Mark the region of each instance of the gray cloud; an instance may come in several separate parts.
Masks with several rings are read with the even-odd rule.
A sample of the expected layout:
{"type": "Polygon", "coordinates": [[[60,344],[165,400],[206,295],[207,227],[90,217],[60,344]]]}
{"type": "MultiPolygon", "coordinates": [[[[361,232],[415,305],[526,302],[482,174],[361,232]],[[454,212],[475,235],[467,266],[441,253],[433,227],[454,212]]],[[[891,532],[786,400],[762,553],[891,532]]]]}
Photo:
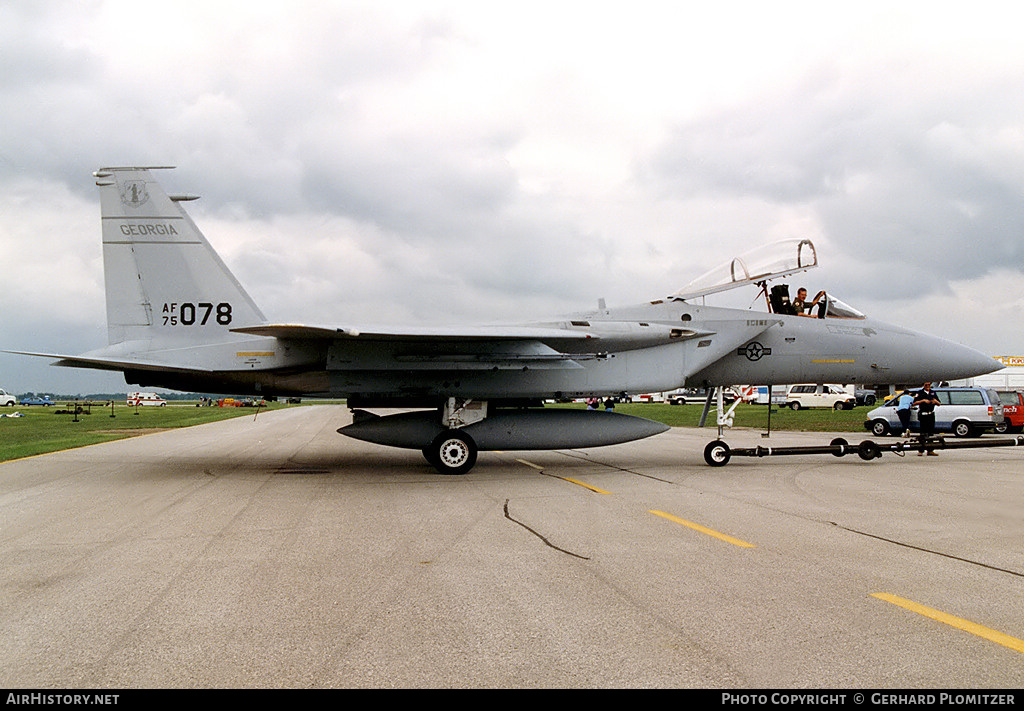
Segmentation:
{"type": "Polygon", "coordinates": [[[980,278],[996,264],[1024,265],[1024,244],[1016,238],[1024,224],[1020,159],[1024,157],[1024,126],[1019,79],[998,75],[979,85],[954,78],[940,87],[916,87],[914,71],[891,77],[873,70],[852,78],[837,71],[821,71],[783,92],[762,96],[677,126],[644,172],[663,194],[705,194],[728,200],[755,198],[777,206],[812,211],[843,261],[855,261],[876,278],[839,280],[855,291],[894,296],[916,296],[944,289],[948,279],[980,278]]]}

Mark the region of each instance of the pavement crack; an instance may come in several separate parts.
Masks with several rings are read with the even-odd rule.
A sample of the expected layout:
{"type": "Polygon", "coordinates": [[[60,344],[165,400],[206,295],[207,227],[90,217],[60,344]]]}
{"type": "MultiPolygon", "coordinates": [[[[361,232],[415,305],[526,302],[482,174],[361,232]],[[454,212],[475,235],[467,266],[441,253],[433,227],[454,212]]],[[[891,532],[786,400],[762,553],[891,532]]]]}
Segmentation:
{"type": "Polygon", "coordinates": [[[594,459],[588,455],[571,450],[559,450],[558,453],[564,456],[579,460],[587,461],[596,465],[638,476],[670,484],[675,484],[670,480],[647,474],[594,459]]]}
{"type": "Polygon", "coordinates": [[[547,546],[555,550],[570,556],[583,560],[590,560],[590,558],[559,547],[555,545],[543,535],[531,528],[524,523],[512,517],[509,511],[509,500],[506,499],[504,505],[504,515],[506,519],[520,526],[541,540],[547,546]]]}
{"type": "Polygon", "coordinates": [[[835,522],[828,522],[832,525],[842,530],[896,545],[902,547],[935,555],[981,567],[995,571],[1009,574],[1018,577],[1024,578],[1024,572],[1017,571],[992,565],[978,561],[907,543],[893,539],[844,526],[835,522]]]}

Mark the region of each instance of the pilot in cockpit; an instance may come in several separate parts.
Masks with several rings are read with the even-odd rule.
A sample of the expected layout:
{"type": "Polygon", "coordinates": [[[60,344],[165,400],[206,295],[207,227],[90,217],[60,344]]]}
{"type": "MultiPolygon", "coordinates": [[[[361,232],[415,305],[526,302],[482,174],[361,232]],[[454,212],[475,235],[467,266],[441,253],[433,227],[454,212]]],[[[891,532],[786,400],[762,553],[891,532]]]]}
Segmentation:
{"type": "Polygon", "coordinates": [[[813,317],[812,310],[821,300],[825,295],[824,291],[819,292],[811,303],[807,305],[807,290],[803,287],[799,287],[796,298],[792,301],[792,305],[796,314],[802,316],[813,317]]]}

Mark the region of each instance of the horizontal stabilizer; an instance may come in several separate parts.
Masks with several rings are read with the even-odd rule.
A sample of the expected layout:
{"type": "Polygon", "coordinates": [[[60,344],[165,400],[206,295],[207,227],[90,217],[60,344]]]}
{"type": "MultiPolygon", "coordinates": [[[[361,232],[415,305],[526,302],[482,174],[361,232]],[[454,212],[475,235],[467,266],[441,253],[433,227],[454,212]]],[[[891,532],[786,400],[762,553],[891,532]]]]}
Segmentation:
{"type": "Polygon", "coordinates": [[[51,365],[66,367],[71,367],[117,371],[148,371],[176,373],[212,372],[205,369],[177,367],[170,366],[165,363],[150,361],[122,359],[96,358],[83,356],[17,351],[2,351],[13,354],[56,359],[51,365]]]}

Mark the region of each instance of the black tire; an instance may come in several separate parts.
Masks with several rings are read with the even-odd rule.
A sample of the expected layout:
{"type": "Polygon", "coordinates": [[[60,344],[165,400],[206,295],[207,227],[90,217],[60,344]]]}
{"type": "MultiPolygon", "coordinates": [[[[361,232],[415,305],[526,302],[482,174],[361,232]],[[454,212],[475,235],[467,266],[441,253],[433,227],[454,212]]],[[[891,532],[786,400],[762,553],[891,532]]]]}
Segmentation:
{"type": "Polygon", "coordinates": [[[705,460],[710,466],[717,467],[725,466],[729,461],[731,457],[731,451],[728,445],[724,442],[720,440],[716,440],[709,443],[704,450],[704,456],[705,460]]]}
{"type": "Polygon", "coordinates": [[[953,423],[952,430],[954,436],[961,438],[974,436],[974,428],[966,421],[961,420],[953,423]]]}
{"type": "Polygon", "coordinates": [[[799,402],[794,401],[794,402],[789,403],[789,407],[793,410],[798,412],[801,408],[801,406],[799,402]]]}
{"type": "MultiPolygon", "coordinates": [[[[831,446],[837,446],[848,447],[848,442],[843,438],[834,438],[830,443],[831,446]]],[[[832,452],[833,456],[838,457],[842,457],[851,452],[848,449],[843,451],[832,452]]]]}
{"type": "Polygon", "coordinates": [[[841,402],[836,402],[833,407],[833,410],[838,412],[848,408],[847,407],[846,404],[841,402]]]}
{"type": "Polygon", "coordinates": [[[884,436],[890,433],[890,428],[888,422],[883,419],[875,419],[871,425],[871,433],[876,436],[884,436]]]}
{"type": "Polygon", "coordinates": [[[434,456],[434,453],[431,446],[426,446],[421,451],[424,457],[429,464],[436,469],[440,468],[434,456]]]}
{"type": "Polygon", "coordinates": [[[858,456],[865,461],[869,461],[875,458],[881,457],[881,449],[877,444],[870,440],[864,440],[858,447],[858,456]]]}
{"type": "Polygon", "coordinates": [[[470,436],[457,430],[449,430],[437,436],[424,453],[427,459],[440,473],[448,475],[461,475],[470,471],[475,464],[478,452],[476,444],[470,436]]]}
{"type": "Polygon", "coordinates": [[[994,431],[997,434],[1006,434],[1011,428],[1008,421],[1005,420],[995,426],[994,431]]]}

